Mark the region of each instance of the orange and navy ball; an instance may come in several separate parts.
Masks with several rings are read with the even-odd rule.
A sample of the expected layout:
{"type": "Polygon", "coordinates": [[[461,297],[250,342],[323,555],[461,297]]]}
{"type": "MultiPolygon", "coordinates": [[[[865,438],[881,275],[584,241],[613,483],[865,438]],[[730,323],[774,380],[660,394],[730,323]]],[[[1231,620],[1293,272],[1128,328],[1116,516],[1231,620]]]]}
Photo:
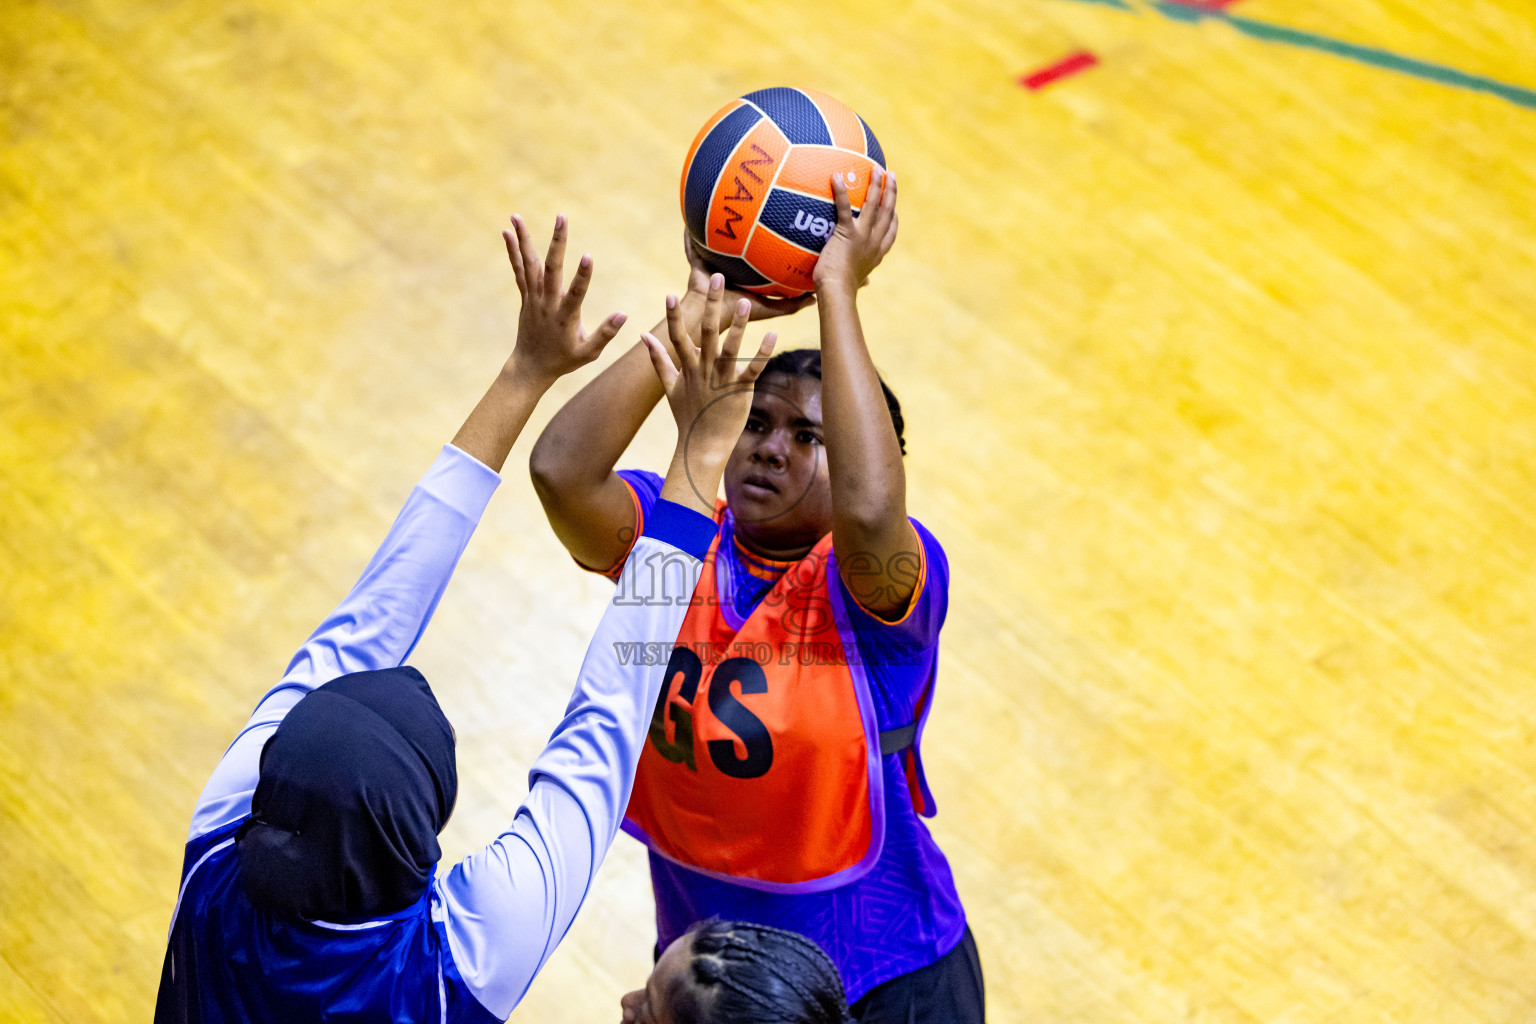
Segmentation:
{"type": "Polygon", "coordinates": [[[837,222],[830,177],[836,172],[847,183],[851,207],[859,211],[875,165],[886,166],[883,151],[867,124],[851,109],[826,94],[806,89],[775,87],[752,92],[727,104],[709,119],[694,140],[682,170],[681,205],[689,234],[707,267],[723,274],[732,286],[767,296],[791,297],[813,290],[812,271],[837,222]]]}

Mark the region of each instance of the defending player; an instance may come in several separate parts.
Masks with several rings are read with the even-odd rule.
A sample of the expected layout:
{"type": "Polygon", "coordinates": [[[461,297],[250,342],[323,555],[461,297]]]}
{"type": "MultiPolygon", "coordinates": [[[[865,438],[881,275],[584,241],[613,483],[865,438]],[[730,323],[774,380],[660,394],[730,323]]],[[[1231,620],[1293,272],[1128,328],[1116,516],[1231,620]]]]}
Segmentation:
{"type": "MultiPolygon", "coordinates": [[[[932,703],[938,640],[947,605],[947,562],[935,538],[907,516],[900,407],[874,371],[857,312],[856,290],[889,250],[897,233],[895,176],[878,176],[856,221],[841,181],[833,180],[839,222],[814,271],[823,347],[775,356],[758,381],[750,415],[726,471],[719,530],[659,700],[624,827],[649,845],[660,950],[706,917],[748,921],[806,934],[830,954],[863,1021],[981,1021],[984,1013],[980,964],[947,863],[917,815],[934,813],[917,750],[922,724],[932,703]]],[[[581,565],[613,574],[652,514],[660,477],[613,466],[661,394],[643,349],[635,349],[602,373],[555,416],[532,451],[533,482],[557,535],[581,565]]],[[[665,338],[693,331],[724,282],[706,279],[695,263],[687,295],[669,304],[665,338]]],[[[759,317],[783,311],[758,302],[759,317]]]]}
{"type": "MultiPolygon", "coordinates": [[[[156,1022],[474,1022],[506,1019],[568,928],[619,825],[662,671],[620,658],[622,648],[675,637],[686,609],[683,597],[646,591],[651,582],[682,596],[691,592],[715,532],[711,504],[695,497],[689,478],[714,488],[745,418],[752,381],[767,360],[772,338],[752,364],[735,361],[711,389],[701,368],[715,361],[716,331],[702,331],[702,353],[685,347],[667,397],[690,430],[630,560],[637,572],[605,612],[587,652],[566,714],[531,770],[529,795],[504,833],[439,877],[437,836],[453,810],[457,789],[454,734],[421,674],[402,665],[421,636],[494,489],[506,456],[538,399],[558,377],[593,359],[617,331],[623,315],[611,316],[588,338],[579,327],[579,309],[592,272],[587,257],[562,296],[563,217],[541,268],[518,217],[504,235],[523,301],[516,347],[493,384],[411,495],[360,581],[300,649],[278,685],[269,690],[214,772],[194,811],[156,1010],[156,1022]]],[[[746,320],[744,313],[725,339],[724,353],[734,358],[746,320]]]]}

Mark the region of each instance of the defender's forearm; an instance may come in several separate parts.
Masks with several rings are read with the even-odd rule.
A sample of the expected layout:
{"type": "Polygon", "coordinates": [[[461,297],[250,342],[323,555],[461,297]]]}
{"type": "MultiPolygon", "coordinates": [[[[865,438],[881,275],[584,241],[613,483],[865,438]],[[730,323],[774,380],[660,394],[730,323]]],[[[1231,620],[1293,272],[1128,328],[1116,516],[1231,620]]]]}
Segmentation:
{"type": "Polygon", "coordinates": [[[547,383],[526,381],[505,370],[495,380],[453,438],[452,444],[498,473],[536,405],[548,387],[547,383]]]}

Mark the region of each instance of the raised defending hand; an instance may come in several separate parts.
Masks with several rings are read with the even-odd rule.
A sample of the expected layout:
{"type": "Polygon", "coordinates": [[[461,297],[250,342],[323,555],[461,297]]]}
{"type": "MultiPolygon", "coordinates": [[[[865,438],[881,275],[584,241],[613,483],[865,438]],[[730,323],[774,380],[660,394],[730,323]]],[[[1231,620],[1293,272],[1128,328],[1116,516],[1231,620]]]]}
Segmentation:
{"type": "Polygon", "coordinates": [[[627,319],[624,313],[612,313],[589,335],[582,330],[580,309],[592,277],[592,258],[584,254],[568,289],[562,291],[563,265],[567,234],[566,217],[558,216],[544,263],[540,263],[526,225],[519,215],[512,215],[513,229],[502,232],[522,300],[517,341],[506,369],[528,382],[546,384],[594,360],[627,319]]]}
{"type": "Polygon", "coordinates": [[[826,288],[845,289],[850,292],[863,284],[893,245],[897,234],[896,193],[896,176],[875,166],[860,215],[854,218],[846,186],[840,175],[834,174],[831,179],[838,221],[833,234],[824,247],[813,272],[813,278],[818,292],[826,288]]]}
{"type": "Polygon", "coordinates": [[[718,326],[727,315],[723,312],[725,291],[723,276],[716,273],[709,282],[704,315],[697,345],[681,314],[677,296],[667,297],[668,329],[672,339],[672,354],[651,333],[642,334],[682,438],[691,438],[690,444],[724,441],[733,447],[745,422],[754,383],[772,354],[777,334],[768,331],[755,357],[748,360],[737,357],[750,312],[748,299],[738,297],[723,341],[718,326]],[[679,362],[674,366],[673,353],[679,362]]]}
{"type": "Polygon", "coordinates": [[[454,445],[498,473],[538,400],[557,378],[595,359],[626,319],[623,313],[612,314],[589,336],[581,329],[580,308],[592,275],[592,260],[585,255],[568,291],[561,292],[562,266],[566,236],[566,218],[558,216],[545,264],[539,265],[525,223],[516,214],[512,218],[514,229],[502,233],[522,298],[517,339],[514,349],[488,390],[453,439],[454,445]]]}
{"type": "Polygon", "coordinates": [[[676,295],[667,297],[667,324],[672,343],[671,351],[649,332],[642,336],[678,427],[678,444],[661,496],[711,515],[722,470],[745,424],[755,381],[771,357],[777,334],[768,331],[755,356],[748,360],[737,355],[750,313],[749,300],[738,297],[723,341],[719,330],[725,302],[724,278],[716,273],[710,280],[697,344],[681,312],[676,295]]]}

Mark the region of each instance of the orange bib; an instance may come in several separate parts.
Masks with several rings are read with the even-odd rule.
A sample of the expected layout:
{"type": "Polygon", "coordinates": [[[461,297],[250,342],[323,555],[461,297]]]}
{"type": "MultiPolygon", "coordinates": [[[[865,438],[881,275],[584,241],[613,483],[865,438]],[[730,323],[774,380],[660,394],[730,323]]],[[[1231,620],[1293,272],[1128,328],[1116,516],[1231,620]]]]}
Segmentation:
{"type": "Polygon", "coordinates": [[[867,872],[879,857],[885,832],[879,729],[840,593],[828,574],[836,571],[829,536],[787,571],[744,621],[737,621],[721,591],[717,535],[673,649],[623,827],[662,856],[691,869],[738,884],[773,892],[818,892],[849,883],[867,872]]]}

